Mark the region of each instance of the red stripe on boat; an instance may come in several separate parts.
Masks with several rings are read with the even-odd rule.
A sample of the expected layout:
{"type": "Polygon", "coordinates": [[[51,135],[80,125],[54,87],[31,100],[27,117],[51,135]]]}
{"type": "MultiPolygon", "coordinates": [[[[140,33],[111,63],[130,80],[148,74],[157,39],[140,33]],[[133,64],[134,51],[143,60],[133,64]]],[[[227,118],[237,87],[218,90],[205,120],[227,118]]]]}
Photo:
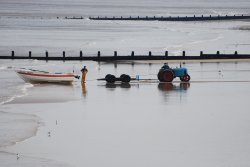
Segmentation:
{"type": "Polygon", "coordinates": [[[74,75],[72,74],[62,74],[64,75],[60,74],[38,74],[23,72],[17,72],[20,74],[34,76],[49,77],[74,77],[74,75]]]}

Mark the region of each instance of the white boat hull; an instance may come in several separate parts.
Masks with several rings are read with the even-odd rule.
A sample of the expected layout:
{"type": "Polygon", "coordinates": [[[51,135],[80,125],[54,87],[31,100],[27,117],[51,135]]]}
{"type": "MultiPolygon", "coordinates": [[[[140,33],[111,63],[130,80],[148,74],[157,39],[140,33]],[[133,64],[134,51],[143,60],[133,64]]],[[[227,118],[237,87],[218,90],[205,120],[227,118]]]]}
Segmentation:
{"type": "Polygon", "coordinates": [[[17,74],[26,82],[37,83],[72,83],[74,81],[75,75],[71,73],[60,74],[54,73],[50,73],[36,72],[29,70],[16,70],[17,74]]]}

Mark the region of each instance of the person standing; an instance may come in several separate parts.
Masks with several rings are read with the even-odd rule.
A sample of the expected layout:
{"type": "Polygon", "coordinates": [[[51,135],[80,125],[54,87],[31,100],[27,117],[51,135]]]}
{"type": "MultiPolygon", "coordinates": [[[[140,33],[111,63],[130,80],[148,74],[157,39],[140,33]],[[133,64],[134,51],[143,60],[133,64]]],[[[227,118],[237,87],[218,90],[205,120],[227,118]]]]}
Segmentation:
{"type": "Polygon", "coordinates": [[[84,68],[81,69],[82,74],[82,78],[81,82],[84,83],[86,82],[86,75],[88,71],[85,65],[84,68]]]}

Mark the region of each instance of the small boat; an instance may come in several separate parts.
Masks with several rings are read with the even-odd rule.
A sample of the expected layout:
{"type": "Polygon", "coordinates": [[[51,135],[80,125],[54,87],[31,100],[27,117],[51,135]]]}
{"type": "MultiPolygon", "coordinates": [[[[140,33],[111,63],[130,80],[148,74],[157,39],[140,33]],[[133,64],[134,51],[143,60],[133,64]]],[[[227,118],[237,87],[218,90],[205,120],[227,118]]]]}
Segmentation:
{"type": "Polygon", "coordinates": [[[21,68],[21,69],[16,70],[16,72],[20,77],[21,78],[26,82],[35,83],[59,83],[70,84],[74,81],[74,77],[75,78],[79,79],[79,76],[77,76],[72,73],[51,73],[46,71],[42,71],[38,70],[30,69],[21,68]]]}

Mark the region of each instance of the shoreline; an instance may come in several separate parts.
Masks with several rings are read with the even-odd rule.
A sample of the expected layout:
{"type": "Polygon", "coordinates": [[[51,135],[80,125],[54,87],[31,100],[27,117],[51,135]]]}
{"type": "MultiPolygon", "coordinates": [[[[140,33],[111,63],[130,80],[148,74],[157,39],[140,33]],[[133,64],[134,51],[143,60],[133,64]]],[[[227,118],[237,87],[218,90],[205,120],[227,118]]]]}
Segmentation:
{"type": "Polygon", "coordinates": [[[0,140],[0,150],[5,148],[7,147],[11,147],[30,138],[34,137],[37,133],[40,126],[41,128],[42,124],[42,123],[40,119],[41,118],[34,114],[25,113],[25,112],[18,113],[18,111],[0,111],[1,118],[0,121],[1,129],[0,127],[1,135],[3,135],[0,140]],[[5,126],[8,125],[7,127],[5,126]]]}
{"type": "MultiPolygon", "coordinates": [[[[32,140],[36,140],[42,137],[40,133],[48,128],[48,116],[46,120],[42,116],[44,112],[48,113],[51,111],[45,110],[49,106],[56,106],[62,104],[66,104],[71,101],[75,101],[76,99],[72,93],[73,90],[71,86],[47,84],[37,84],[27,88],[26,93],[22,96],[17,96],[10,101],[6,103],[0,105],[0,123],[1,127],[0,129],[1,135],[5,135],[5,138],[1,138],[3,141],[0,140],[0,157],[1,165],[5,164],[5,166],[15,167],[17,163],[21,167],[34,166],[41,167],[45,166],[52,167],[72,167],[66,163],[52,159],[49,157],[44,157],[40,155],[33,155],[26,152],[25,149],[12,149],[26,143],[30,143],[32,140]],[[26,106],[30,106],[32,108],[27,109],[26,106]],[[57,92],[58,96],[53,92],[57,92]],[[3,142],[8,140],[8,143],[3,142]]],[[[52,133],[53,136],[53,130],[52,133]]]]}

